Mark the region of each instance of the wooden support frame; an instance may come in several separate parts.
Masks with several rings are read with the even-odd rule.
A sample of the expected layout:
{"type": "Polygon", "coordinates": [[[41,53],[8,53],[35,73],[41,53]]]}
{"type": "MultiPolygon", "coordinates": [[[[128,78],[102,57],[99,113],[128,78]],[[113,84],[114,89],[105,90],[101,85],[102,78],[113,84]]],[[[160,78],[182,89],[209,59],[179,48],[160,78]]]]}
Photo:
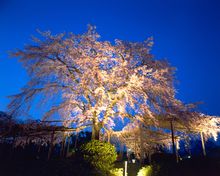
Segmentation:
{"type": "Polygon", "coordinates": [[[173,121],[171,118],[170,122],[170,126],[171,132],[172,143],[173,155],[175,156],[177,164],[179,161],[178,150],[177,150],[175,142],[174,133],[174,128],[173,121]]]}
{"type": "Polygon", "coordinates": [[[49,160],[51,156],[53,148],[54,138],[55,132],[54,130],[51,134],[51,142],[49,148],[48,155],[47,159],[49,160]]]}
{"type": "Polygon", "coordinates": [[[206,153],[205,144],[203,133],[201,130],[200,134],[202,146],[203,156],[206,157],[206,153]]]}

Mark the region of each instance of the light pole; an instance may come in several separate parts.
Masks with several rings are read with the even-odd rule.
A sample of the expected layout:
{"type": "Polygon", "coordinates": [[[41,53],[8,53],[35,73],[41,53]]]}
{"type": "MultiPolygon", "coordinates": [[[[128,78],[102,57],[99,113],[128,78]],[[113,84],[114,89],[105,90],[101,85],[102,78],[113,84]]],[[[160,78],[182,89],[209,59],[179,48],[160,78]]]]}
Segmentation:
{"type": "Polygon", "coordinates": [[[127,161],[125,161],[125,169],[124,176],[127,176],[127,161]]]}

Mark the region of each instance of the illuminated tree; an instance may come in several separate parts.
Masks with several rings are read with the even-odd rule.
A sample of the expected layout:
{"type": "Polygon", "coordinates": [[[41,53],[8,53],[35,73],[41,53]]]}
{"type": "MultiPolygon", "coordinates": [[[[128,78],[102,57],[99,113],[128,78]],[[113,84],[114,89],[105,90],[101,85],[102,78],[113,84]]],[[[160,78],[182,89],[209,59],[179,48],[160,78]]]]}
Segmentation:
{"type": "Polygon", "coordinates": [[[68,35],[62,34],[53,36],[50,32],[41,33],[40,39],[34,38],[35,45],[27,45],[23,50],[19,50],[13,53],[13,56],[19,57],[30,77],[30,80],[22,90],[20,94],[11,96],[11,102],[8,107],[13,115],[21,114],[29,110],[33,104],[33,100],[38,97],[40,105],[44,101],[54,101],[57,105],[51,106],[42,119],[53,118],[58,112],[60,117],[64,119],[64,125],[67,126],[73,125],[78,127],[83,126],[92,126],[92,133],[93,139],[99,139],[99,134],[101,129],[110,130],[114,125],[114,118],[122,119],[126,117],[140,121],[151,121],[156,124],[155,115],[167,110],[163,107],[168,107],[179,102],[175,100],[175,91],[173,87],[173,74],[174,70],[165,60],[154,60],[150,52],[153,42],[151,37],[143,42],[131,42],[116,40],[114,45],[107,41],[99,41],[99,35],[95,32],[95,27],[89,26],[87,32],[81,35],[70,34],[68,35]]]}
{"type": "MultiPolygon", "coordinates": [[[[43,115],[43,120],[49,120],[58,116],[61,118],[64,126],[79,130],[83,129],[88,126],[92,128],[92,139],[99,139],[100,130],[105,129],[109,143],[111,135],[116,137],[128,147],[135,151],[136,155],[142,160],[143,152],[148,153],[149,157],[159,146],[173,147],[173,153],[177,155],[178,141],[190,134],[200,134],[202,142],[203,152],[205,156],[205,145],[204,138],[214,137],[216,140],[219,129],[219,122],[218,118],[202,114],[194,111],[194,104],[186,105],[175,98],[174,79],[173,80],[174,70],[165,60],[155,60],[150,53],[153,43],[152,38],[149,38],[143,42],[132,42],[116,40],[114,44],[107,41],[101,41],[94,27],[89,26],[88,31],[82,35],[68,34],[53,35],[49,32],[40,33],[40,39],[34,38],[35,44],[28,45],[22,50],[18,50],[12,55],[20,58],[30,77],[30,80],[18,95],[11,96],[11,102],[8,107],[13,116],[26,114],[34,104],[33,102],[37,100],[39,104],[45,107],[43,102],[53,102],[54,104],[50,106],[46,106],[47,112],[43,115]],[[130,122],[122,131],[114,132],[115,119],[117,118],[123,121],[125,117],[130,118],[130,122]],[[171,132],[166,132],[168,128],[171,132]]],[[[44,135],[45,140],[55,141],[53,135],[44,135]]],[[[29,134],[30,128],[30,124],[22,125],[29,134]]],[[[56,139],[62,139],[62,135],[56,132],[56,139]]],[[[27,141],[24,137],[17,141],[27,141]]],[[[28,139],[37,141],[35,137],[31,138],[28,139]]]]}

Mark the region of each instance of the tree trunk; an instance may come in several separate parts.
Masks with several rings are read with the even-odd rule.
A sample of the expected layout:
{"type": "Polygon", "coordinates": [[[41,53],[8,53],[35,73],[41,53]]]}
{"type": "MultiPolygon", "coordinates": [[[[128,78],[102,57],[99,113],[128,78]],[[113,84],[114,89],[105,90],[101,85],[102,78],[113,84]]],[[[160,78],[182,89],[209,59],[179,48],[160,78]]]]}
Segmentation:
{"type": "Polygon", "coordinates": [[[143,136],[142,129],[143,131],[142,124],[140,124],[139,127],[140,142],[140,164],[142,165],[144,162],[144,151],[143,140],[143,136]]]}
{"type": "Polygon", "coordinates": [[[93,124],[92,131],[92,140],[99,140],[100,132],[100,128],[98,124],[93,124]]]}
{"type": "Polygon", "coordinates": [[[93,120],[92,133],[92,140],[99,140],[100,133],[101,127],[100,128],[101,125],[99,121],[98,120],[97,116],[94,116],[93,120]]]}
{"type": "Polygon", "coordinates": [[[108,143],[110,143],[111,137],[111,132],[108,131],[107,133],[108,137],[108,141],[107,139],[108,143]]]}

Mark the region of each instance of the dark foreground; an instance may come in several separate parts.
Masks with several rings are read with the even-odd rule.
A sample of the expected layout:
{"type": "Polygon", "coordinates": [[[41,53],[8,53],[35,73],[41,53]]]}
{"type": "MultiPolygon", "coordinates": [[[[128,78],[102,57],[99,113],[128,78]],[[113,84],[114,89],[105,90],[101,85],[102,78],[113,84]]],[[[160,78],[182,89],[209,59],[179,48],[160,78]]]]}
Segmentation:
{"type": "MultiPolygon", "coordinates": [[[[90,168],[89,168],[82,162],[73,157],[68,159],[56,159],[54,158],[48,161],[40,159],[25,159],[21,159],[12,158],[14,159],[1,158],[0,169],[0,175],[3,176],[79,176],[100,175],[97,173],[92,173],[90,168]]],[[[177,164],[169,157],[159,156],[159,155],[154,158],[153,166],[154,172],[153,176],[215,176],[220,176],[220,159],[198,157],[198,158],[187,159],[177,164]]],[[[134,164],[128,163],[128,176],[136,176],[137,172],[140,167],[138,163],[134,164]]],[[[123,162],[117,162],[114,167],[123,167],[123,162]]]]}

